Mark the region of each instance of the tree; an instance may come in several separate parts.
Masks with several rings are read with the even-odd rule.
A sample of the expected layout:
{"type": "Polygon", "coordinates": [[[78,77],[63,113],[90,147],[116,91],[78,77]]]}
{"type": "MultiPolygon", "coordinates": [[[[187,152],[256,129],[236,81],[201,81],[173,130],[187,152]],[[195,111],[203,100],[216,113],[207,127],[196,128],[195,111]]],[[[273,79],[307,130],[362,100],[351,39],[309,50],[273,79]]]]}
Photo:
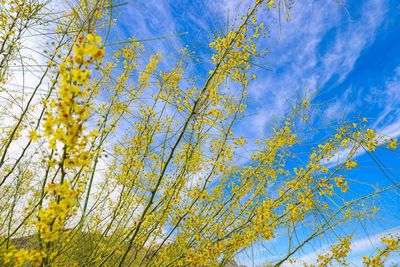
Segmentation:
{"type": "MultiPolygon", "coordinates": [[[[267,34],[264,24],[256,19],[259,15],[282,10],[289,19],[291,1],[254,1],[246,13],[227,31],[216,37],[210,45],[212,66],[207,76],[197,80],[186,79],[188,62],[194,57],[190,49],[183,49],[173,68],[162,69],[158,66],[164,56],[160,53],[150,56],[144,66],[144,45],[134,39],[121,43],[113,50],[107,40],[112,29],[113,11],[120,5],[104,0],[78,1],[61,14],[51,12],[51,3],[35,0],[1,1],[0,35],[2,39],[0,82],[3,96],[1,118],[3,127],[0,150],[1,230],[0,246],[4,264],[22,266],[26,264],[45,266],[67,265],[90,266],[209,266],[229,264],[238,252],[261,240],[269,242],[280,232],[285,231],[289,237],[294,236],[299,225],[307,223],[311,230],[311,235],[288,250],[287,255],[274,264],[281,265],[310,241],[335,229],[349,219],[366,215],[366,211],[353,208],[359,203],[396,187],[392,186],[350,201],[337,202],[335,207],[325,196],[333,196],[347,191],[346,171],[358,167],[354,158],[361,147],[371,151],[386,141],[394,150],[398,141],[384,138],[367,128],[362,119],[358,124],[341,125],[331,137],[308,152],[308,162],[292,167],[293,150],[301,144],[295,129],[310,108],[310,99],[300,99],[274,130],[271,137],[257,141],[258,149],[245,164],[237,163],[237,157],[246,142],[245,137],[235,135],[234,126],[245,111],[249,79],[257,79],[251,73],[253,57],[262,56],[259,38],[267,34]],[[9,67],[15,62],[23,63],[20,53],[27,30],[44,31],[43,26],[54,31],[41,33],[52,38],[43,56],[48,60],[37,81],[29,85],[30,91],[13,93],[10,89],[10,81],[14,74],[9,67]],[[349,151],[347,158],[337,166],[328,168],[327,163],[342,149],[349,151]],[[323,216],[324,220],[306,221],[323,216]]],[[[318,262],[324,266],[334,261],[344,265],[349,249],[350,236],[339,237],[339,244],[331,247],[331,252],[320,256],[318,262]]],[[[387,246],[379,255],[377,262],[399,247],[399,236],[384,241],[387,246]]],[[[366,258],[364,263],[374,266],[373,259],[366,258]]]]}

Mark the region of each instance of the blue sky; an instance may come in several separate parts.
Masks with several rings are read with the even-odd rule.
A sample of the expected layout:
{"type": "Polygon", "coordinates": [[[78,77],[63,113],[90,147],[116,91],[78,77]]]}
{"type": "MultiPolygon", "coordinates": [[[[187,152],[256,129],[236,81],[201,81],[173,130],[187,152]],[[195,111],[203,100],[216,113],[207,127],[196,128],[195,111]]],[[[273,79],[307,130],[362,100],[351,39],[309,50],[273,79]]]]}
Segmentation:
{"type": "MultiPolygon", "coordinates": [[[[332,0],[328,1],[298,0],[294,5],[291,20],[279,26],[277,14],[264,12],[260,20],[264,20],[270,31],[268,38],[262,40],[261,46],[269,48],[269,55],[256,61],[264,68],[255,68],[258,78],[250,84],[247,117],[246,122],[239,122],[235,130],[240,134],[253,138],[260,138],[268,136],[275,121],[288,112],[295,101],[300,97],[310,98],[315,108],[311,120],[316,128],[323,127],[327,128],[337,125],[343,121],[353,121],[360,117],[368,117],[368,125],[383,135],[394,137],[400,136],[400,2],[396,0],[381,0],[347,1],[342,5],[332,0]]],[[[134,35],[138,40],[179,33],[183,35],[144,42],[149,54],[162,50],[164,55],[163,66],[167,67],[175,61],[178,49],[188,46],[198,57],[206,62],[211,52],[208,45],[212,38],[213,31],[217,32],[224,28],[227,22],[232,24],[237,14],[244,13],[251,0],[228,0],[127,0],[128,4],[115,11],[119,22],[117,32],[113,37],[113,41],[121,41],[134,35]]],[[[348,229],[355,232],[352,257],[368,254],[381,235],[387,232],[399,232],[400,200],[397,189],[383,195],[377,200],[382,206],[379,221],[366,221],[364,226],[353,227],[349,224],[348,229]]],[[[392,183],[386,176],[395,181],[399,179],[399,154],[378,149],[376,155],[388,171],[385,176],[368,153],[362,153],[358,156],[359,168],[348,175],[353,186],[350,194],[359,195],[371,192],[375,189],[362,184],[373,184],[378,187],[388,186],[392,183]]],[[[256,264],[277,257],[282,251],[277,241],[272,252],[266,252],[260,245],[254,255],[256,264]]],[[[321,240],[320,243],[301,253],[312,259],[315,252],[327,245],[328,241],[321,240]]],[[[192,62],[189,66],[192,73],[201,78],[208,70],[192,62]]],[[[246,254],[252,254],[247,251],[238,257],[238,261],[248,264],[252,262],[246,254]]],[[[307,140],[310,144],[321,137],[321,133],[316,133],[307,140]]],[[[354,258],[354,264],[359,265],[358,260],[354,258]]],[[[392,261],[400,261],[398,257],[392,261]]]]}

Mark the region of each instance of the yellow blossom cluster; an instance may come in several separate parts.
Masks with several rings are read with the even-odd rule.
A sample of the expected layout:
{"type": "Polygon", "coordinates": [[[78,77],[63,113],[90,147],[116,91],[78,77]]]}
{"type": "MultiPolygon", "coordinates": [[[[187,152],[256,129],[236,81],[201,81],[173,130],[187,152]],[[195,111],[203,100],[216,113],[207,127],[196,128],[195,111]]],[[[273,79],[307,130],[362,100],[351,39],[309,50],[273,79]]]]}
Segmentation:
{"type": "Polygon", "coordinates": [[[156,55],[151,56],[148,64],[146,65],[145,70],[142,71],[139,76],[139,83],[144,87],[149,87],[149,81],[150,77],[156,69],[159,62],[161,58],[161,53],[157,53],[156,55]]]}
{"type": "MultiPolygon", "coordinates": [[[[257,51],[255,41],[254,39],[258,37],[258,27],[256,27],[257,31],[252,38],[246,38],[248,27],[243,27],[242,32],[230,32],[224,37],[217,37],[214,42],[210,43],[210,47],[216,50],[216,52],[212,57],[213,64],[218,66],[217,77],[223,77],[228,76],[235,82],[241,83],[246,87],[248,84],[248,71],[250,67],[249,61],[251,56],[257,55],[257,51]]],[[[215,80],[215,84],[217,85],[223,80],[215,80]]],[[[261,28],[264,28],[263,24],[261,28]]]]}
{"type": "MultiPolygon", "coordinates": [[[[221,37],[216,37],[214,41],[210,43],[209,47],[216,51],[212,56],[212,61],[216,68],[209,73],[213,76],[212,87],[218,87],[224,79],[228,77],[233,81],[241,84],[246,87],[248,84],[250,65],[251,58],[259,55],[257,49],[256,40],[262,35],[266,34],[265,26],[263,22],[259,23],[254,15],[262,3],[264,1],[258,1],[250,11],[248,15],[244,20],[240,27],[226,33],[221,37]]],[[[251,74],[252,79],[256,79],[256,74],[251,74]]]]}
{"type": "Polygon", "coordinates": [[[45,258],[45,254],[43,251],[32,249],[26,250],[28,249],[20,249],[18,250],[14,248],[12,248],[5,254],[4,259],[4,263],[7,264],[14,264],[12,265],[18,267],[27,266],[25,265],[29,264],[32,266],[41,266],[44,256],[45,258]]]}
{"type": "Polygon", "coordinates": [[[351,236],[345,236],[347,237],[339,238],[339,243],[330,247],[330,252],[328,253],[319,255],[317,260],[318,264],[318,266],[327,266],[331,264],[334,259],[339,265],[346,266],[347,264],[346,260],[348,255],[350,251],[351,250],[350,245],[351,236]]]}
{"type": "Polygon", "coordinates": [[[389,257],[390,253],[399,251],[400,249],[400,236],[398,235],[388,235],[390,236],[385,236],[381,238],[381,242],[386,246],[383,248],[378,248],[378,253],[375,255],[370,257],[364,256],[363,258],[363,262],[365,266],[370,267],[381,267],[385,266],[385,260],[389,257]]]}
{"type": "MultiPolygon", "coordinates": [[[[89,86],[91,70],[88,69],[90,65],[99,64],[104,54],[104,49],[100,46],[101,38],[90,33],[85,36],[80,36],[73,47],[73,55],[67,57],[60,67],[60,80],[56,98],[51,99],[43,125],[43,138],[47,140],[50,149],[58,152],[58,158],[50,159],[48,163],[50,167],[57,165],[61,170],[60,182],[49,182],[43,192],[47,203],[39,208],[35,225],[42,245],[46,244],[45,257],[46,262],[52,261],[57,253],[52,246],[48,245],[62,238],[68,219],[76,213],[78,202],[78,198],[81,188],[77,188],[68,181],[67,171],[78,167],[82,168],[89,165],[91,161],[91,152],[87,149],[88,139],[98,137],[98,130],[86,134],[84,124],[91,113],[88,99],[93,96],[94,92],[89,86]]],[[[39,136],[34,130],[30,135],[32,141],[36,141],[39,136]]]]}
{"type": "Polygon", "coordinates": [[[46,191],[51,199],[49,201],[48,206],[39,210],[38,216],[38,220],[36,224],[37,229],[44,243],[48,243],[59,239],[64,231],[64,228],[68,218],[73,215],[76,211],[77,199],[78,191],[70,188],[72,187],[68,181],[65,181],[61,184],[49,183],[47,186],[46,191]]]}
{"type": "MultiPolygon", "coordinates": [[[[84,133],[85,129],[84,123],[88,118],[90,114],[90,107],[87,102],[87,97],[93,97],[93,92],[88,89],[91,72],[88,68],[91,64],[99,64],[104,54],[104,48],[101,47],[101,38],[89,33],[86,37],[82,36],[79,37],[73,48],[73,56],[68,56],[60,66],[60,76],[61,76],[57,99],[53,98],[50,102],[49,109],[46,113],[45,121],[43,125],[43,136],[48,140],[49,148],[55,150],[60,148],[56,146],[60,144],[62,152],[57,163],[68,169],[85,166],[90,160],[90,153],[84,150],[90,138],[97,137],[99,131],[95,130],[87,134],[84,133]]],[[[31,140],[37,140],[38,136],[37,131],[30,132],[31,140]]]]}

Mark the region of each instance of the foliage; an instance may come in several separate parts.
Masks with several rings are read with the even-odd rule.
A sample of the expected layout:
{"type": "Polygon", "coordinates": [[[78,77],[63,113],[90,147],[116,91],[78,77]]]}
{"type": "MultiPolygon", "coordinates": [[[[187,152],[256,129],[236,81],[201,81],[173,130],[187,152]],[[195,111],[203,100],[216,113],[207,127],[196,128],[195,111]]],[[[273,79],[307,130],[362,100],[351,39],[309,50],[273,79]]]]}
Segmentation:
{"type": "MultiPolygon", "coordinates": [[[[296,129],[310,108],[310,100],[301,100],[273,131],[270,137],[257,141],[257,150],[251,153],[249,161],[243,164],[237,160],[247,142],[245,137],[235,135],[234,126],[245,110],[249,81],[257,78],[252,73],[252,58],[262,55],[260,38],[267,34],[265,24],[257,21],[257,16],[283,10],[289,20],[292,2],[254,1],[246,14],[227,32],[215,37],[210,45],[212,66],[207,76],[196,82],[184,77],[191,75],[186,65],[193,53],[184,48],[172,69],[160,68],[163,56],[160,52],[146,58],[145,46],[133,38],[114,50],[108,45],[108,35],[112,28],[113,3],[103,0],[83,0],[75,3],[59,17],[49,14],[49,2],[35,0],[1,1],[0,5],[0,84],[2,97],[0,119],[2,125],[0,152],[0,251],[3,265],[62,266],[215,266],[230,263],[237,253],[259,241],[272,241],[279,233],[286,231],[288,236],[294,236],[299,225],[304,224],[312,229],[311,234],[288,251],[276,265],[286,262],[310,241],[335,229],[348,220],[367,216],[368,211],[354,208],[361,202],[396,187],[388,187],[357,199],[332,204],[329,197],[343,194],[349,189],[346,172],[358,166],[355,157],[361,148],[371,151],[386,142],[389,149],[396,149],[397,141],[383,137],[367,127],[363,118],[357,123],[340,125],[332,136],[309,151],[307,163],[292,166],[293,151],[301,145],[296,129]],[[8,82],[12,79],[11,64],[17,61],[25,31],[38,28],[44,26],[55,30],[45,56],[48,60],[36,84],[29,84],[31,91],[13,95],[8,82]],[[348,150],[348,157],[335,167],[327,167],[338,152],[348,150]],[[325,220],[306,220],[325,214],[325,220]]],[[[324,267],[334,261],[344,265],[350,249],[350,236],[339,237],[339,244],[332,246],[330,252],[319,256],[317,263],[324,267]]],[[[389,237],[381,240],[386,246],[373,258],[363,258],[366,266],[382,266],[389,253],[399,249],[398,237],[389,237]]]]}

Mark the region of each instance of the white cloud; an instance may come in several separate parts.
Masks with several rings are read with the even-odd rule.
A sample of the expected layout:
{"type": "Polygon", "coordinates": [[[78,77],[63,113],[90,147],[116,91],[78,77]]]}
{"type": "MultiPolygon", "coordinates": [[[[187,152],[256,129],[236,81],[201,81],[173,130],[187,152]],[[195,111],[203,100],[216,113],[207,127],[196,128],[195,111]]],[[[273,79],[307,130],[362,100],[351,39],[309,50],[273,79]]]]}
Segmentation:
{"type": "Polygon", "coordinates": [[[398,108],[400,104],[400,65],[394,69],[394,75],[386,80],[383,90],[377,90],[375,98],[376,100],[371,104],[380,104],[383,108],[379,115],[374,122],[372,127],[380,129],[390,136],[395,137],[399,135],[399,130],[393,129],[400,123],[400,119],[398,119],[400,114],[400,110],[398,108]],[[377,103],[378,100],[381,103],[377,103]]]}

